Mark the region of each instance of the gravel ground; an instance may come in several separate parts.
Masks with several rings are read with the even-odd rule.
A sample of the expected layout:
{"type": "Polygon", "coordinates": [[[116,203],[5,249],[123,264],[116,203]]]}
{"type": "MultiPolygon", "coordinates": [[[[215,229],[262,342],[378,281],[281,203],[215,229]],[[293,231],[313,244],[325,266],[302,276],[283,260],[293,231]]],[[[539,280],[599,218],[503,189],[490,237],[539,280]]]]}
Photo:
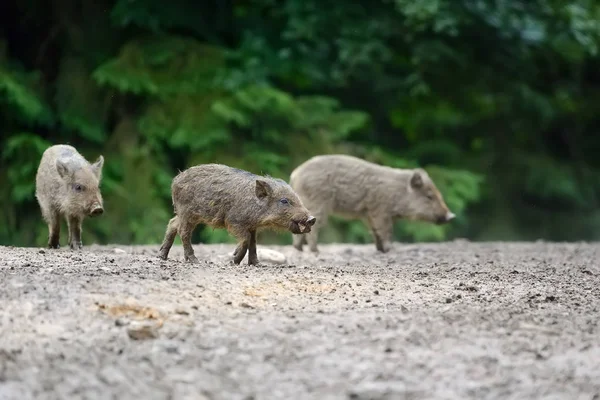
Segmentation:
{"type": "Polygon", "coordinates": [[[524,399],[600,399],[600,244],[572,243],[473,243],[457,241],[440,244],[395,245],[389,254],[377,253],[373,245],[321,245],[319,256],[298,252],[290,246],[259,246],[259,250],[269,248],[284,253],[288,260],[282,265],[233,266],[229,260],[233,245],[195,245],[200,265],[183,264],[182,247],[174,247],[167,262],[155,257],[159,246],[87,246],[81,251],[0,247],[0,400],[50,399],[524,399]]]}

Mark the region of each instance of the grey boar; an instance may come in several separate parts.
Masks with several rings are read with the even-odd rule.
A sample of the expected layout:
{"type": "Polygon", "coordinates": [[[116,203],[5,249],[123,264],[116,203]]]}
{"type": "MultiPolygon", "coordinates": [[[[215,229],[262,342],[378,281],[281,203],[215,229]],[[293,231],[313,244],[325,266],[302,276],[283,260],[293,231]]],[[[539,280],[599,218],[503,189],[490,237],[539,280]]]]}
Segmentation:
{"type": "Polygon", "coordinates": [[[91,165],[74,147],[67,145],[54,145],[44,151],[36,175],[36,191],[35,195],[40,206],[43,218],[48,225],[49,231],[48,248],[59,248],[61,217],[66,219],[69,232],[69,245],[72,250],[81,249],[82,245],[81,235],[83,219],[87,216],[95,217],[100,215],[104,212],[103,201],[99,187],[102,176],[104,159],[101,154],[96,162],[91,165]]]}
{"type": "Polygon", "coordinates": [[[224,228],[239,241],[233,255],[233,262],[239,265],[248,251],[248,265],[258,265],[256,242],[257,231],[268,228],[276,230],[286,229],[295,234],[302,234],[310,231],[316,220],[307,210],[298,196],[284,180],[267,177],[261,177],[246,171],[219,164],[205,164],[192,167],[180,173],[173,179],[171,188],[173,205],[176,216],[169,221],[163,242],[160,248],[159,257],[166,260],[175,238],[178,233],[183,245],[185,261],[193,263],[198,263],[191,244],[192,233],[196,226],[201,223],[216,228],[224,228]]]}
{"type": "Polygon", "coordinates": [[[325,225],[329,215],[333,214],[352,219],[361,219],[369,225],[378,251],[385,253],[389,251],[393,233],[393,225],[396,219],[421,220],[439,224],[447,223],[456,217],[450,212],[440,193],[424,169],[398,169],[376,164],[348,155],[323,155],[313,157],[296,168],[291,174],[290,183],[311,213],[316,217],[318,221],[309,234],[293,238],[293,246],[298,250],[302,251],[303,244],[308,243],[310,250],[317,253],[318,230],[325,225]]]}

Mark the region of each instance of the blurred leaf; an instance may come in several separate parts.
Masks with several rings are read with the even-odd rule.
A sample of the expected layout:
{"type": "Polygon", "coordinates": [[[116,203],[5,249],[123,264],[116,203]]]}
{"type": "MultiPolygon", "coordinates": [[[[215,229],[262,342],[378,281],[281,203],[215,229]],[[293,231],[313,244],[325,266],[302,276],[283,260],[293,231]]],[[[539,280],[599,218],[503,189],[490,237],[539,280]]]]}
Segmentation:
{"type": "Polygon", "coordinates": [[[40,160],[43,153],[51,144],[34,133],[22,132],[9,137],[5,144],[1,154],[3,162],[13,166],[7,172],[10,189],[11,197],[14,202],[18,204],[26,201],[33,201],[35,192],[35,178],[40,160]]]}
{"type": "Polygon", "coordinates": [[[108,108],[107,96],[102,93],[91,78],[91,72],[86,69],[81,59],[73,57],[64,57],[61,63],[57,83],[56,100],[57,112],[61,122],[65,127],[78,131],[84,138],[96,143],[101,143],[106,137],[104,123],[106,119],[108,108]]]}
{"type": "Polygon", "coordinates": [[[231,135],[226,126],[210,108],[215,97],[180,95],[166,98],[152,102],[141,117],[138,124],[140,131],[148,136],[163,139],[173,148],[188,148],[194,152],[211,146],[229,142],[231,139],[231,135]]]}
{"type": "Polygon", "coordinates": [[[39,72],[27,72],[18,66],[8,62],[6,58],[6,43],[0,40],[0,102],[6,110],[3,110],[6,115],[15,114],[25,124],[29,126],[36,124],[47,126],[51,125],[53,121],[52,111],[43,98],[40,88],[40,76],[39,72]]]}
{"type": "Polygon", "coordinates": [[[154,35],[132,40],[123,46],[118,57],[99,66],[92,75],[99,84],[113,87],[122,92],[130,92],[134,94],[140,94],[161,96],[179,94],[192,94],[205,93],[213,88],[217,71],[224,63],[224,54],[222,50],[216,47],[201,43],[191,38],[170,35],[154,35]]]}

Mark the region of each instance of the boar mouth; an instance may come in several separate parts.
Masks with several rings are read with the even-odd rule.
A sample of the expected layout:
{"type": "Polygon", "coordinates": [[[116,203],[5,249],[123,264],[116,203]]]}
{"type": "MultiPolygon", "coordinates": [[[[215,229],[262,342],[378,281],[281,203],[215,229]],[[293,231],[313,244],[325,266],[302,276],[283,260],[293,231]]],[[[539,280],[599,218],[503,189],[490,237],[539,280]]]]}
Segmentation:
{"type": "Polygon", "coordinates": [[[290,225],[290,231],[295,234],[300,234],[307,233],[311,232],[311,227],[315,224],[316,220],[316,218],[312,216],[308,218],[300,221],[293,220],[290,225]]]}

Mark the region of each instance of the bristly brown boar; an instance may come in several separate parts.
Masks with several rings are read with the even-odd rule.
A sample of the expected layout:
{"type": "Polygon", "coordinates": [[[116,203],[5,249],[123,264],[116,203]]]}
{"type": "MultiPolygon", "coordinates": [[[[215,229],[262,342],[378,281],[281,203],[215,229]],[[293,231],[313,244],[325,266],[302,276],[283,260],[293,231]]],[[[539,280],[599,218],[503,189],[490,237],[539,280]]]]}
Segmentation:
{"type": "Polygon", "coordinates": [[[296,168],[291,175],[290,184],[310,211],[318,220],[311,233],[293,239],[294,247],[301,251],[304,243],[307,242],[311,251],[318,252],[317,243],[319,228],[323,227],[329,215],[333,214],[353,219],[362,219],[368,223],[374,238],[377,250],[384,252],[389,251],[393,233],[393,223],[397,219],[422,220],[439,224],[451,221],[455,216],[448,208],[439,191],[424,169],[398,169],[371,163],[356,157],[345,155],[323,155],[313,157],[296,168]]]}
{"type": "Polygon", "coordinates": [[[103,213],[103,201],[99,187],[101,181],[104,159],[101,154],[96,162],[91,165],[74,147],[67,145],[54,145],[45,150],[36,174],[36,196],[44,219],[48,225],[49,231],[48,248],[59,248],[60,228],[60,220],[62,216],[67,220],[69,232],[69,245],[72,250],[82,248],[81,232],[82,228],[82,223],[86,216],[97,216],[103,213]]]}
{"type": "Polygon", "coordinates": [[[183,244],[185,261],[198,263],[191,244],[191,235],[196,226],[201,223],[216,228],[223,228],[239,240],[233,255],[234,264],[240,264],[248,251],[248,264],[257,264],[256,239],[257,231],[264,229],[288,230],[295,234],[302,234],[310,231],[316,220],[309,213],[298,196],[286,182],[280,179],[258,176],[246,171],[219,164],[206,164],[192,167],[180,173],[174,178],[171,186],[174,209],[176,216],[169,221],[163,242],[160,249],[159,257],[166,260],[175,238],[179,234],[183,244]]]}

